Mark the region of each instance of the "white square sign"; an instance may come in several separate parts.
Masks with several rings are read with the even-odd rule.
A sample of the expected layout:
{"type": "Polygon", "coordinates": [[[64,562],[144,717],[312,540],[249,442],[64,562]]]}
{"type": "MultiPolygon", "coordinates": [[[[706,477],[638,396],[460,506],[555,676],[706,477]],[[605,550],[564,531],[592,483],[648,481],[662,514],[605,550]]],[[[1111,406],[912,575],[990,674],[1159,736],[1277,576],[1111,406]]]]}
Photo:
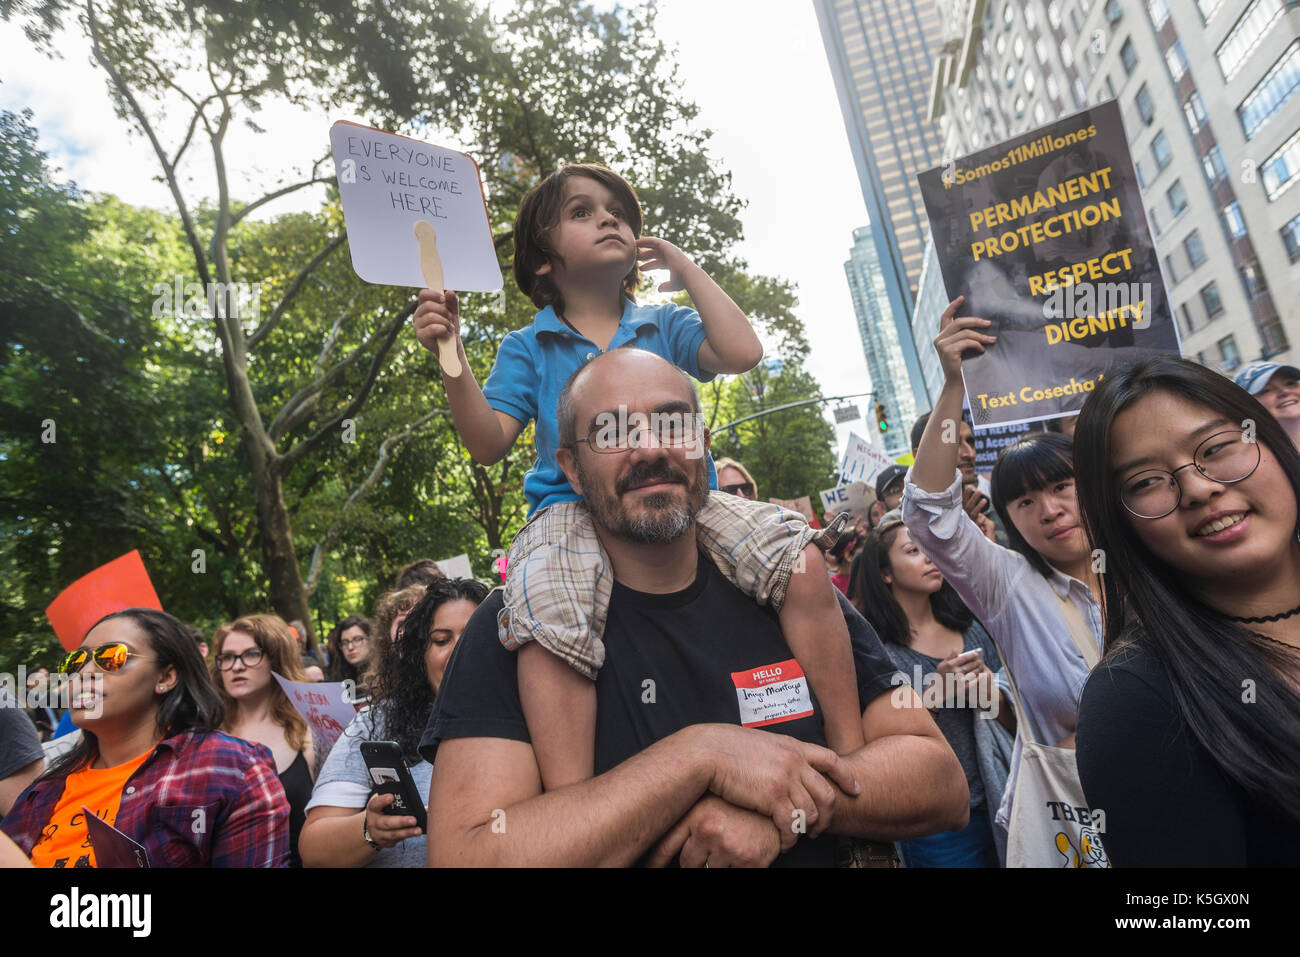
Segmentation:
{"type": "Polygon", "coordinates": [[[445,288],[460,291],[494,291],[502,288],[502,278],[487,214],[478,167],[470,155],[347,121],[337,121],[331,126],[330,137],[354,270],[366,282],[422,288],[426,285],[414,225],[422,221],[432,225],[445,288]]]}

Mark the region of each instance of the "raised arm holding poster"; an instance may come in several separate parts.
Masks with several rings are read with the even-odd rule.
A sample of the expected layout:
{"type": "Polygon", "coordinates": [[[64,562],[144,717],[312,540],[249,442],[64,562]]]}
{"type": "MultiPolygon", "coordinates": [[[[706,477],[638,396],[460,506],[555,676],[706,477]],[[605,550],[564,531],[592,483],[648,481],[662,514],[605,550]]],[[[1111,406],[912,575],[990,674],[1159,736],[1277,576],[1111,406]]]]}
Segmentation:
{"type": "Polygon", "coordinates": [[[984,354],[964,359],[963,375],[974,424],[978,427],[1046,419],[1077,411],[1107,369],[1115,364],[1153,354],[1180,354],[1179,343],[1117,106],[1111,101],[917,176],[949,300],[966,296],[958,315],[988,318],[998,345],[984,354]]]}

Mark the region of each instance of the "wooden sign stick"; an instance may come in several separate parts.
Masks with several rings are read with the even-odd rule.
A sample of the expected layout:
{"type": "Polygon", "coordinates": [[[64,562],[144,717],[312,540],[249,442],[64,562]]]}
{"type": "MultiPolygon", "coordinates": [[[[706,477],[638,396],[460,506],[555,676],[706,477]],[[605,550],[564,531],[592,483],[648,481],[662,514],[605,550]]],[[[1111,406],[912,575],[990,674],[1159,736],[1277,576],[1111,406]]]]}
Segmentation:
{"type": "MultiPolygon", "coordinates": [[[[421,269],[427,288],[443,292],[443,273],[441,261],[437,249],[435,228],[428,221],[420,220],[415,223],[414,231],[419,247],[421,269]]],[[[448,335],[438,339],[438,354],[441,368],[448,377],[457,378],[462,372],[453,335],[448,335]]]]}

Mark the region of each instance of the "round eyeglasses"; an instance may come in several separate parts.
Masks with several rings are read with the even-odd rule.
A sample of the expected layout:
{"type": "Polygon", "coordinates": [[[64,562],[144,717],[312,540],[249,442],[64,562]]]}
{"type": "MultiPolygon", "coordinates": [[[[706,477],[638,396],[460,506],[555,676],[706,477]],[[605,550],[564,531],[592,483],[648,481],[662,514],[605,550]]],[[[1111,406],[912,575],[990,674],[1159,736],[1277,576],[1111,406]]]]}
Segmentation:
{"type": "Polygon", "coordinates": [[[1234,429],[1216,433],[1203,440],[1197,447],[1192,461],[1172,471],[1161,469],[1147,469],[1133,475],[1123,482],[1120,495],[1122,503],[1131,514],[1143,519],[1158,519],[1170,514],[1177,508],[1181,500],[1181,488],[1176,473],[1192,466],[1206,479],[1221,484],[1233,484],[1248,478],[1256,469],[1260,461],[1260,449],[1252,433],[1234,429]]]}
{"type": "Polygon", "coordinates": [[[232,670],[236,661],[240,661],[247,669],[255,668],[262,660],[265,652],[258,648],[251,648],[238,655],[230,653],[223,653],[217,656],[216,661],[218,669],[225,671],[232,670]]]}
{"type": "Polygon", "coordinates": [[[116,642],[103,645],[93,649],[77,649],[68,654],[57,669],[63,674],[77,674],[92,659],[101,671],[110,673],[119,671],[126,665],[128,658],[142,658],[143,656],[129,651],[124,643],[116,642]]]}

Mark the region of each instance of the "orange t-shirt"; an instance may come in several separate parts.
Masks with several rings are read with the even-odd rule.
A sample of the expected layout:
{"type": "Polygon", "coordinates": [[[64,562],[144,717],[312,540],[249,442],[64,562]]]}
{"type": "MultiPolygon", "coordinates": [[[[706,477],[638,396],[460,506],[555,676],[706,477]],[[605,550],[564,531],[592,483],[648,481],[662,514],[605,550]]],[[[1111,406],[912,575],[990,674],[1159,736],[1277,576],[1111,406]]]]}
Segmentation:
{"type": "Polygon", "coordinates": [[[35,867],[96,867],[93,849],[89,840],[82,807],[90,808],[103,821],[113,825],[120,806],[123,789],[127,780],[153,752],[152,748],[139,757],[119,766],[101,769],[86,767],[67,776],[65,788],[38,843],[34,846],[30,858],[35,867]]]}

